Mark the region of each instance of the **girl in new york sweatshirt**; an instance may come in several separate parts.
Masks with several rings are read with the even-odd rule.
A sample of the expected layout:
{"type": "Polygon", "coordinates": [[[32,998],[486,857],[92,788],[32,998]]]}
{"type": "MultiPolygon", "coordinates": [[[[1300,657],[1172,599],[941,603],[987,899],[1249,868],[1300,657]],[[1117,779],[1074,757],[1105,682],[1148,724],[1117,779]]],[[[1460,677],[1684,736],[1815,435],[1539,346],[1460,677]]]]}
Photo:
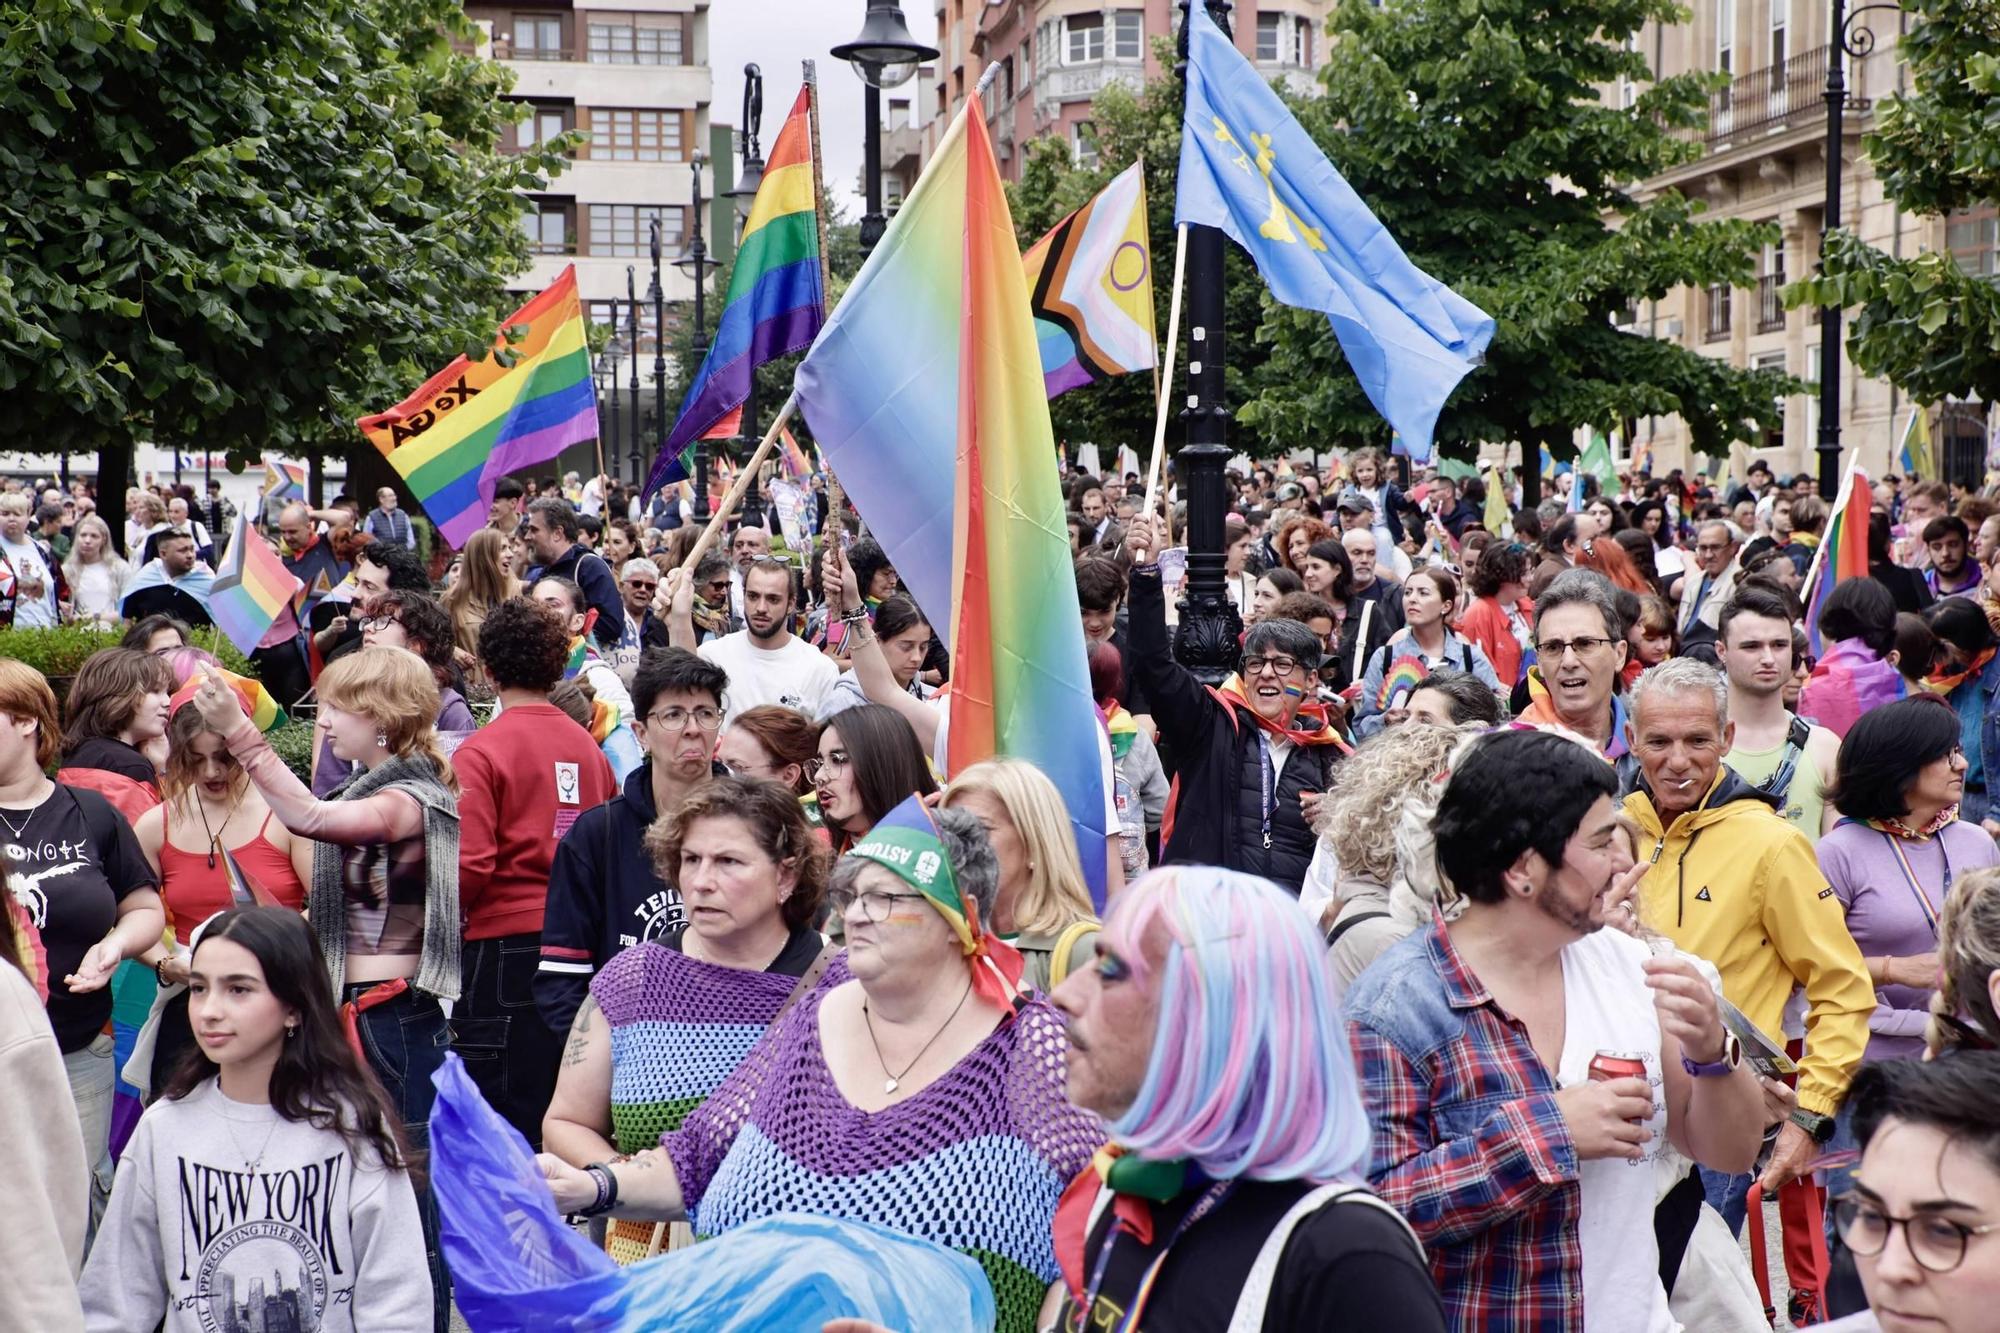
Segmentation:
{"type": "Polygon", "coordinates": [[[342,1036],[313,934],[296,911],[252,906],[222,913],[201,930],[191,959],[190,1018],[197,1042],[142,1120],[120,1163],[108,1211],[85,1269],[81,1288],[87,1330],[111,1333],[164,1326],[167,1333],[292,1329],[344,1333],[431,1333],[434,1312],[418,1210],[395,1114],[342,1036]]]}

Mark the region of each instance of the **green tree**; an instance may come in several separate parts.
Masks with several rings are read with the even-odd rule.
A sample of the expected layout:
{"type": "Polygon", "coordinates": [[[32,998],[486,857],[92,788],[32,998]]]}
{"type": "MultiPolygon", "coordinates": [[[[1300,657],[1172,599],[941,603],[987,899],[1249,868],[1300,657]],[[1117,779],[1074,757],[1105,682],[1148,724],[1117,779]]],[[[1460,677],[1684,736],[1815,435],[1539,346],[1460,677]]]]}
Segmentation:
{"type": "MultiPolygon", "coordinates": [[[[1670,191],[1641,199],[1632,186],[1696,155],[1698,148],[1675,132],[1699,128],[1707,109],[1707,76],[1691,74],[1652,81],[1644,57],[1624,44],[1647,22],[1686,22],[1689,13],[1673,0],[1388,0],[1347,0],[1328,22],[1334,40],[1321,77],[1324,96],[1299,103],[1302,122],[1415,263],[1497,318],[1487,363],[1463,380],[1440,417],[1437,438],[1446,455],[1469,456],[1481,441],[1516,441],[1567,456],[1577,427],[1613,428],[1634,416],[1679,414],[1697,450],[1716,454],[1776,418],[1773,400],[1799,386],[1780,374],[1740,370],[1673,343],[1615,329],[1613,313],[1681,287],[1748,283],[1758,247],[1777,232],[1748,222],[1704,220],[1701,206],[1670,191]],[[1633,107],[1620,110],[1597,91],[1622,79],[1643,85],[1633,107]]],[[[1267,303],[1260,338],[1268,344],[1241,418],[1258,429],[1290,440],[1387,443],[1388,430],[1353,379],[1322,315],[1267,303]]]]}
{"type": "MultiPolygon", "coordinates": [[[[1990,7],[1967,0],[1912,0],[1903,8],[1909,25],[1898,50],[1909,66],[1910,91],[1878,102],[1876,125],[1863,143],[1893,204],[1912,213],[1944,215],[2000,199],[2000,37],[1990,7]]],[[[1861,308],[1850,324],[1847,346],[1854,364],[1866,374],[1888,378],[1925,404],[1953,396],[2000,399],[2000,288],[1962,271],[1946,251],[1894,259],[1843,228],[1826,238],[1820,272],[1788,287],[1787,304],[1861,308]]]]}
{"type": "Polygon", "coordinates": [[[275,448],[318,453],[359,444],[351,418],[396,401],[456,354],[484,350],[511,303],[504,282],[527,262],[518,191],[537,187],[568,145],[512,156],[497,151],[501,128],[519,112],[502,98],[512,75],[451,45],[472,35],[456,0],[361,0],[329,6],[188,0],[0,0],[0,386],[16,436],[64,450],[98,450],[104,503],[115,532],[134,442],[227,447],[241,460],[275,448]]]}

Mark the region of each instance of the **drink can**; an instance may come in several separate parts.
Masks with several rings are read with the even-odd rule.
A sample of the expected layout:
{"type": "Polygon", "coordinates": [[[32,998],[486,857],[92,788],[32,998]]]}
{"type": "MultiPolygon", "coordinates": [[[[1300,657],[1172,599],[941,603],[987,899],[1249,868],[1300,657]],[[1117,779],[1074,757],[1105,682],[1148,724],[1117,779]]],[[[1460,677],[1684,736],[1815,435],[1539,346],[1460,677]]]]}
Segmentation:
{"type": "Polygon", "coordinates": [[[1637,1078],[1643,1080],[1647,1079],[1647,1067],[1642,1055],[1605,1051],[1600,1051],[1593,1056],[1588,1066],[1588,1074],[1591,1081],[1607,1081],[1620,1078],[1637,1078]]]}

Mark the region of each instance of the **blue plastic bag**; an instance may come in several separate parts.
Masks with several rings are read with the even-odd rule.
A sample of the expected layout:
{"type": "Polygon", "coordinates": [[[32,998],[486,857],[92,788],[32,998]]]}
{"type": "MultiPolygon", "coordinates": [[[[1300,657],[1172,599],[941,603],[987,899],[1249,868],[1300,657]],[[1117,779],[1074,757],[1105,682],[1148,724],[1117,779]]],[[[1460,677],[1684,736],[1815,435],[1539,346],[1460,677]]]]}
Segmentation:
{"type": "Polygon", "coordinates": [[[992,1333],[997,1318],[990,1283],[974,1260],[931,1243],[863,1223],[796,1214],[773,1215],[696,1246],[621,1268],[560,1218],[525,1140],[486,1104],[454,1053],[433,1078],[438,1093],[431,1117],[431,1181],[440,1209],[443,1246],[460,1310],[475,1333],[628,1333],[664,1329],[725,1333],[815,1333],[827,1319],[858,1316],[902,1333],[992,1333]]]}

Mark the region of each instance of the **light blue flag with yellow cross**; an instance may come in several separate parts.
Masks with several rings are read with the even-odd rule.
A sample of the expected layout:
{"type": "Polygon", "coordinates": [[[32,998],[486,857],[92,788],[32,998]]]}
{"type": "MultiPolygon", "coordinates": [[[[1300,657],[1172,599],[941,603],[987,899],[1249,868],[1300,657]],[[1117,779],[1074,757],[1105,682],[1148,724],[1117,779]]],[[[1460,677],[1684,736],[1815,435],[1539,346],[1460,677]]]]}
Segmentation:
{"type": "Polygon", "coordinates": [[[1401,437],[1415,463],[1430,461],[1438,412],[1463,376],[1480,363],[1496,328],[1492,317],[1416,267],[1259,74],[1209,17],[1205,4],[1192,5],[1186,105],[1178,177],[1176,222],[1218,227],[1249,252],[1274,296],[1285,304],[1324,312],[1370,401],[1401,437]]]}

